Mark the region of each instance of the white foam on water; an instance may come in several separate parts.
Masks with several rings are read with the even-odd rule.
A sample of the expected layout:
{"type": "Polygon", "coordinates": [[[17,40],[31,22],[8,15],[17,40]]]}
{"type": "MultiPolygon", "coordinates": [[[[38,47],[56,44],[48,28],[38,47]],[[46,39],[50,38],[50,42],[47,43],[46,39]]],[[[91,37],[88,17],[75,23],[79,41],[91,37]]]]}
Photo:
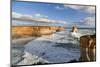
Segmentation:
{"type": "Polygon", "coordinates": [[[30,54],[29,52],[25,52],[23,56],[21,56],[25,59],[23,60],[16,65],[25,65],[36,64],[40,62],[43,63],[47,63],[49,62],[35,55],[30,54]]]}
{"type": "MultiPolygon", "coordinates": [[[[54,34],[50,36],[50,39],[49,37],[45,38],[46,37],[40,37],[32,41],[25,46],[25,51],[30,52],[28,53],[34,54],[40,57],[41,57],[46,60],[50,62],[51,63],[58,63],[67,62],[74,59],[78,59],[80,55],[80,53],[79,48],[77,51],[77,48],[76,48],[72,48],[72,50],[70,49],[71,50],[67,49],[66,49],[62,47],[54,47],[60,43],[63,43],[61,45],[64,43],[70,43],[68,42],[72,43],[72,41],[74,44],[76,41],[76,40],[73,42],[73,37],[71,42],[71,40],[69,36],[68,38],[66,34],[65,36],[66,32],[62,31],[63,32],[59,32],[54,34]],[[73,52],[73,49],[75,49],[74,50],[73,52]],[[68,40],[69,38],[70,40],[68,40]]],[[[66,44],[69,45],[71,44],[66,44]]]]}
{"type": "MultiPolygon", "coordinates": [[[[36,38],[33,38],[35,39],[31,41],[24,46],[25,48],[25,50],[24,51],[29,53],[25,53],[23,57],[24,57],[24,60],[23,60],[17,64],[22,65],[38,63],[37,62],[38,59],[38,62],[41,61],[39,58],[42,58],[43,62],[44,60],[47,61],[49,63],[58,63],[69,62],[69,61],[74,59],[78,60],[80,56],[79,41],[79,39],[76,39],[80,37],[80,34],[85,35],[90,33],[93,34],[93,33],[91,30],[89,33],[89,30],[80,31],[82,30],[78,31],[81,32],[77,34],[73,33],[71,37],[71,32],[65,31],[63,31],[57,32],[49,36],[44,36],[36,38]],[[77,46],[79,47],[76,47],[77,46]],[[31,59],[33,60],[30,60],[31,59]]],[[[14,61],[16,59],[15,57],[14,61]]]]}

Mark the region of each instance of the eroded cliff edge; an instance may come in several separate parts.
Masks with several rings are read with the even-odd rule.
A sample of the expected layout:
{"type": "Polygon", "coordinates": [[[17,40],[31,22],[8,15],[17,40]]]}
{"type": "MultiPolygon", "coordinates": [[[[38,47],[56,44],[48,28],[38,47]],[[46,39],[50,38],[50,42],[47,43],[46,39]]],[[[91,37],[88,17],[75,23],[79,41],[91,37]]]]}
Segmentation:
{"type": "Polygon", "coordinates": [[[25,37],[33,37],[31,36],[36,37],[38,37],[44,35],[49,35],[55,33],[53,32],[64,30],[64,27],[58,26],[13,26],[12,29],[12,38],[16,38],[25,37]]]}

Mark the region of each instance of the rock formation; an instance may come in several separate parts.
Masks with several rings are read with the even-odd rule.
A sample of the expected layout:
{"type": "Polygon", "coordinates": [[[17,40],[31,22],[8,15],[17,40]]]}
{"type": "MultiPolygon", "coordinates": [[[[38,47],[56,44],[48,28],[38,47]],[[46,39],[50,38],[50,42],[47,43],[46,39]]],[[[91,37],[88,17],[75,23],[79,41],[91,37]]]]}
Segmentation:
{"type": "Polygon", "coordinates": [[[12,28],[12,38],[26,37],[27,37],[31,36],[30,37],[35,36],[38,37],[36,36],[49,35],[57,31],[65,30],[64,29],[64,27],[56,26],[15,26],[13,27],[12,28]]]}
{"type": "Polygon", "coordinates": [[[80,39],[80,61],[96,61],[96,35],[84,35],[86,36],[82,36],[80,39]]]}
{"type": "Polygon", "coordinates": [[[73,26],[71,32],[77,32],[78,30],[77,31],[77,26],[73,26]]]}

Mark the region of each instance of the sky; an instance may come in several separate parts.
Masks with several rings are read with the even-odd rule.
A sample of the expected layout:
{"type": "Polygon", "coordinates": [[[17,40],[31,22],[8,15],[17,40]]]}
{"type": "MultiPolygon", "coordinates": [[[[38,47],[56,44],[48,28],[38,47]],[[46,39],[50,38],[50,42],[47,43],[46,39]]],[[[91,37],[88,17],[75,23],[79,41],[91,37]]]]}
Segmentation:
{"type": "Polygon", "coordinates": [[[35,22],[35,23],[39,22],[43,23],[44,22],[48,24],[55,24],[68,26],[76,24],[76,25],[86,27],[86,26],[89,27],[95,27],[95,6],[91,6],[75,5],[64,4],[52,3],[43,3],[29,2],[25,2],[13,1],[12,4],[12,18],[14,19],[14,23],[20,21],[22,21],[22,23],[24,23],[23,21],[27,22],[27,23],[30,22],[35,22]]]}

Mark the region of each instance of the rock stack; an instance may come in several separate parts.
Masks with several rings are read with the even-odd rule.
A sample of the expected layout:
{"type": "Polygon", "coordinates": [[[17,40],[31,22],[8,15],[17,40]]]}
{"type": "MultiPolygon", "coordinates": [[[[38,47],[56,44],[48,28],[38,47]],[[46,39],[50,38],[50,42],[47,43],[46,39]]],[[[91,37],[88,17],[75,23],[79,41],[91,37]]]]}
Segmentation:
{"type": "Polygon", "coordinates": [[[77,32],[78,31],[77,26],[73,26],[71,32],[77,32]]]}
{"type": "Polygon", "coordinates": [[[80,37],[80,61],[87,61],[85,62],[90,61],[96,61],[96,35],[87,35],[80,37]]]}

